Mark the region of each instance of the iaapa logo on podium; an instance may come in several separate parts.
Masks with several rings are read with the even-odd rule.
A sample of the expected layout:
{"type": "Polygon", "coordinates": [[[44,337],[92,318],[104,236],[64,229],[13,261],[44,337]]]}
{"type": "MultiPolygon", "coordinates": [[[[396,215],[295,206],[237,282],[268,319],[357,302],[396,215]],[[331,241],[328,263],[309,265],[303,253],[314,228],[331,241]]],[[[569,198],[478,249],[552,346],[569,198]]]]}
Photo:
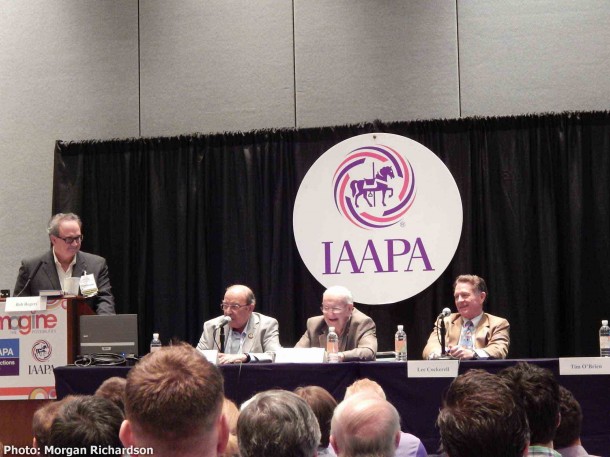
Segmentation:
{"type": "Polygon", "coordinates": [[[374,133],[353,137],[336,145],[324,153],[309,170],[299,188],[294,207],[293,224],[296,243],[304,263],[317,280],[325,286],[344,285],[352,291],[357,302],[371,304],[393,303],[410,297],[425,289],[439,277],[451,261],[459,243],[463,220],[462,203],[456,183],[448,169],[434,153],[419,143],[405,137],[384,133],[374,133]]]}

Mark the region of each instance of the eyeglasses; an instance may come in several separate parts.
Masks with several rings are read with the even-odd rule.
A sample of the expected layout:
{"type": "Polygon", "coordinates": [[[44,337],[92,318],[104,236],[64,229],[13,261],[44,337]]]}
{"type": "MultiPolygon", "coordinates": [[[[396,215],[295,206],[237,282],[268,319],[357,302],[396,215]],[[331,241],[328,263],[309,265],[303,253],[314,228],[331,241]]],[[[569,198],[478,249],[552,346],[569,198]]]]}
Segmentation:
{"type": "Polygon", "coordinates": [[[233,303],[229,303],[221,302],[220,307],[223,311],[226,310],[230,309],[234,311],[236,311],[243,307],[250,306],[250,304],[241,305],[239,304],[233,303]]]}
{"type": "Polygon", "coordinates": [[[337,314],[345,310],[344,309],[344,308],[333,307],[329,307],[321,306],[320,308],[323,313],[327,313],[329,312],[333,314],[337,314]]]}
{"type": "Polygon", "coordinates": [[[72,245],[75,241],[79,244],[81,243],[84,237],[82,236],[84,235],[78,235],[80,236],[72,237],[67,237],[63,238],[58,236],[55,237],[62,240],[68,245],[72,245]]]}

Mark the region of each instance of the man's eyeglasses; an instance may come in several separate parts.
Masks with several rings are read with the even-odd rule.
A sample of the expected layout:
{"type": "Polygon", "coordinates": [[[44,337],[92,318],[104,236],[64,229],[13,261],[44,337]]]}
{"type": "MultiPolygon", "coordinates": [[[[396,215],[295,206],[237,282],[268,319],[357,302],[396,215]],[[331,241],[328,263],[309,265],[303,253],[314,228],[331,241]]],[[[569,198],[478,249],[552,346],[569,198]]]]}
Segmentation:
{"type": "Polygon", "coordinates": [[[226,310],[230,309],[234,311],[236,311],[243,307],[249,306],[251,304],[239,305],[241,304],[231,303],[221,302],[220,307],[223,311],[226,310]]]}
{"type": "Polygon", "coordinates": [[[80,235],[76,237],[67,237],[63,238],[58,236],[55,237],[62,240],[68,245],[72,245],[75,241],[79,244],[81,243],[84,237],[82,236],[84,235],[80,235]]]}
{"type": "Polygon", "coordinates": [[[329,307],[321,306],[320,308],[323,313],[328,313],[337,314],[345,310],[343,309],[345,308],[333,307],[329,307]]]}

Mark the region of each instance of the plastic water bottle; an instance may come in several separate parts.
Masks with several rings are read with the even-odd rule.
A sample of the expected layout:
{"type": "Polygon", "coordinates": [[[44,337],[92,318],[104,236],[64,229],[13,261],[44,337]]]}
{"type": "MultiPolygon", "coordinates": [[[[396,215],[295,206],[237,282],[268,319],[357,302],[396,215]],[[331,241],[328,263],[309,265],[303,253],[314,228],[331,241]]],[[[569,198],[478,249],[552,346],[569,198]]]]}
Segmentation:
{"type": "Polygon", "coordinates": [[[335,363],[339,362],[338,336],[335,331],[335,327],[329,327],[329,331],[327,337],[327,349],[326,347],[327,355],[327,359],[329,363],[335,363]]]}
{"type": "Polygon", "coordinates": [[[397,325],[397,331],[395,335],[395,361],[407,361],[407,336],[405,331],[403,325],[397,325]]]}
{"type": "Polygon", "coordinates": [[[602,325],[599,331],[600,343],[600,357],[610,357],[610,328],[608,325],[608,320],[602,320],[602,325]]]}
{"type": "Polygon", "coordinates": [[[159,333],[153,333],[153,338],[150,344],[150,351],[151,353],[161,349],[162,345],[161,341],[159,338],[159,333]]]}

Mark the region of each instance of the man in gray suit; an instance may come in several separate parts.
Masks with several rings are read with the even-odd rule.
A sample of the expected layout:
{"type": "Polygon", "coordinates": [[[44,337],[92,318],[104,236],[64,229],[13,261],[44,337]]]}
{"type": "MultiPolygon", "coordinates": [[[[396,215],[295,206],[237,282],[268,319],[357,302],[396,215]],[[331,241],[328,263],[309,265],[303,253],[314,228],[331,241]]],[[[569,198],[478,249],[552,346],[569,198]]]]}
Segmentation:
{"type": "Polygon", "coordinates": [[[334,327],[339,339],[339,361],[375,360],[377,349],[376,327],[374,321],[368,316],[354,308],[352,293],[347,288],[340,286],[334,286],[327,289],[323,295],[323,300],[321,308],[323,315],[314,317],[308,319],[305,332],[295,347],[299,348],[320,347],[325,348],[328,331],[329,327],[334,327]]]}
{"type": "Polygon", "coordinates": [[[223,315],[205,322],[200,340],[197,346],[197,350],[219,350],[219,364],[254,362],[273,362],[274,352],[280,348],[278,323],[276,319],[254,312],[256,301],[255,297],[251,289],[243,285],[234,285],[227,288],[221,306],[223,315]],[[220,328],[224,328],[225,339],[224,348],[220,344],[220,328]],[[222,320],[226,317],[230,317],[231,321],[227,324],[222,320]]]}
{"type": "Polygon", "coordinates": [[[30,259],[22,260],[14,290],[14,295],[27,296],[38,295],[41,290],[55,290],[66,291],[65,280],[69,278],[92,274],[97,288],[97,293],[86,300],[98,314],[115,314],[114,298],[111,289],[106,260],[99,256],[80,251],[83,236],[81,232],[82,223],[79,217],[73,213],[58,213],[51,218],[47,229],[52,248],[44,254],[30,259]]]}

